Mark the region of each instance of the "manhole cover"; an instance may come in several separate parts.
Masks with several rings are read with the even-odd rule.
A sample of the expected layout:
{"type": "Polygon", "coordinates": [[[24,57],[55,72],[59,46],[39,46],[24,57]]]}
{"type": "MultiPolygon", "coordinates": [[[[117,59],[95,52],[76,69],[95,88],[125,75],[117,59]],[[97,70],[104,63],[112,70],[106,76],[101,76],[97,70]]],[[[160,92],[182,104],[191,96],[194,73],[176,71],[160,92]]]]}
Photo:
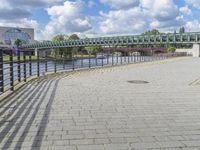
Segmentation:
{"type": "Polygon", "coordinates": [[[145,84],[149,83],[149,82],[141,80],[131,80],[126,82],[129,82],[127,83],[138,84],[145,84]]]}

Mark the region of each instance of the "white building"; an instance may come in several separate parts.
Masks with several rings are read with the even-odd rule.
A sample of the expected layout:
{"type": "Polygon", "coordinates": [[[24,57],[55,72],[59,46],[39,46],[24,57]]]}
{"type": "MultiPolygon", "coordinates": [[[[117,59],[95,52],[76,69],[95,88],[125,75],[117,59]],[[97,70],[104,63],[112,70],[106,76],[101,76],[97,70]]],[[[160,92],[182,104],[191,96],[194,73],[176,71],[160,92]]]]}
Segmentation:
{"type": "Polygon", "coordinates": [[[34,40],[34,29],[32,28],[26,28],[10,27],[0,27],[0,44],[9,45],[14,45],[14,44],[16,40],[16,39],[20,39],[22,42],[23,43],[33,42],[34,40]]]}

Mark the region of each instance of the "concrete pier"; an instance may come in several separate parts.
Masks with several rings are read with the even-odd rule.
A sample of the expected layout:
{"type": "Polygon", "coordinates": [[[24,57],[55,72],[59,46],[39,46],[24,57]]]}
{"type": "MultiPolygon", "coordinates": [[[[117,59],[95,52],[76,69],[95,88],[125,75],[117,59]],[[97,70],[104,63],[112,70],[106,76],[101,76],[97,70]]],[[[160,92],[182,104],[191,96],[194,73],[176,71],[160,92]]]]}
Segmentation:
{"type": "Polygon", "coordinates": [[[200,149],[200,68],[200,59],[196,58],[175,58],[162,61],[152,62],[99,69],[95,69],[88,71],[79,71],[74,73],[49,75],[38,80],[33,80],[20,89],[5,100],[0,103],[0,149],[43,149],[92,150],[146,150],[152,149],[161,150],[165,149],[174,150],[192,150],[200,149]],[[127,81],[146,81],[146,84],[136,83],[127,81]]]}
{"type": "Polygon", "coordinates": [[[194,57],[200,57],[200,44],[193,44],[193,47],[190,49],[177,49],[176,52],[186,52],[188,55],[192,55],[194,57]]]}

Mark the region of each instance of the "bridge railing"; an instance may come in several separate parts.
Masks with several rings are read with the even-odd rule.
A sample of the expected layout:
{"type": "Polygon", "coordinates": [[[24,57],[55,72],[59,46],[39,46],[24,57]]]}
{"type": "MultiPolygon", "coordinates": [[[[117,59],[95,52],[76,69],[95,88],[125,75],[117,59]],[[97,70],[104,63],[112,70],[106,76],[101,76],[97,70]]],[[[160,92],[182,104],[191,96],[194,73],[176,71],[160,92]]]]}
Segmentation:
{"type": "Polygon", "coordinates": [[[116,51],[103,51],[100,53],[94,55],[90,54],[86,54],[86,53],[82,51],[76,54],[72,54],[70,58],[65,57],[56,55],[52,55],[49,50],[45,51],[38,51],[36,55],[35,52],[31,50],[27,50],[15,51],[7,49],[5,50],[0,49],[0,95],[8,91],[14,91],[16,86],[22,82],[26,82],[33,77],[39,77],[48,73],[54,73],[62,71],[70,71],[79,70],[85,68],[94,68],[108,66],[122,65],[125,64],[152,61],[160,60],[169,58],[174,57],[186,56],[186,53],[159,54],[151,54],[153,53],[147,55],[143,52],[137,53],[139,52],[129,51],[122,52],[116,51]]]}

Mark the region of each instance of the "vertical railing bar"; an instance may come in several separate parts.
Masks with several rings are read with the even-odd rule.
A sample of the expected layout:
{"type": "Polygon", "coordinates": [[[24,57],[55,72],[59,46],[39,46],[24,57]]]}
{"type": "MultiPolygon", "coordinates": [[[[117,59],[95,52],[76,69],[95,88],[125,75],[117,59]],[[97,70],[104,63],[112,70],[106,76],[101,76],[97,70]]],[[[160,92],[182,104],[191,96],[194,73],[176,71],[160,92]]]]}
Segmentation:
{"type": "Polygon", "coordinates": [[[121,60],[121,64],[123,64],[122,61],[122,55],[123,57],[122,53],[122,51],[120,56],[121,60]]]}
{"type": "Polygon", "coordinates": [[[54,73],[58,72],[57,71],[57,54],[55,52],[54,61],[54,73]]]}
{"type": "Polygon", "coordinates": [[[117,51],[117,65],[118,63],[118,59],[119,55],[118,57],[119,53],[117,51]]]}
{"type": "Polygon", "coordinates": [[[0,84],[1,92],[4,93],[4,70],[3,65],[4,67],[3,62],[3,51],[4,50],[0,49],[0,84]]]}
{"type": "Polygon", "coordinates": [[[62,60],[63,66],[63,70],[65,70],[65,53],[63,51],[62,60]]]}
{"type": "Polygon", "coordinates": [[[37,75],[39,78],[40,74],[40,57],[39,59],[40,55],[39,57],[40,54],[38,50],[37,52],[37,75]]]}
{"type": "Polygon", "coordinates": [[[109,65],[109,55],[108,51],[106,51],[107,55],[107,65],[109,65]]]}
{"type": "Polygon", "coordinates": [[[98,58],[97,60],[98,55],[97,54],[99,53],[96,53],[95,56],[95,62],[97,67],[98,65],[98,58]]]}
{"type": "Polygon", "coordinates": [[[112,67],[114,65],[113,54],[113,50],[112,53],[112,67]]]}
{"type": "Polygon", "coordinates": [[[128,65],[130,62],[130,57],[129,59],[130,55],[129,54],[130,54],[128,50],[127,54],[128,54],[128,65]]]}
{"type": "Polygon", "coordinates": [[[29,75],[32,76],[32,51],[29,51],[29,75]]]}
{"type": "Polygon", "coordinates": [[[18,70],[18,82],[21,82],[21,67],[20,54],[20,50],[18,50],[17,53],[17,60],[18,68],[17,66],[18,70]]]}
{"type": "Polygon", "coordinates": [[[45,51],[45,72],[48,72],[48,64],[47,51],[45,51]]]}
{"type": "Polygon", "coordinates": [[[101,57],[102,63],[101,62],[103,68],[104,65],[104,57],[103,59],[104,55],[103,57],[103,51],[102,51],[101,55],[102,59],[101,57]]]}
{"type": "Polygon", "coordinates": [[[83,50],[81,48],[81,66],[83,69],[83,50]]]}
{"type": "Polygon", "coordinates": [[[133,52],[131,50],[131,62],[133,62],[133,52]]]}
{"type": "Polygon", "coordinates": [[[28,81],[26,79],[27,76],[26,71],[26,54],[24,50],[23,53],[23,61],[24,65],[23,63],[24,73],[24,82],[28,81]]]}
{"type": "Polygon", "coordinates": [[[11,49],[9,54],[11,55],[9,55],[10,67],[10,90],[14,91],[14,78],[13,65],[13,52],[11,49]]]}
{"type": "Polygon", "coordinates": [[[136,61],[136,54],[135,56],[136,53],[134,51],[134,57],[133,55],[134,59],[134,64],[136,61]]]}
{"type": "Polygon", "coordinates": [[[89,51],[89,68],[91,68],[91,55],[89,51]]]}
{"type": "Polygon", "coordinates": [[[74,52],[72,50],[72,70],[75,70],[75,66],[74,57],[74,52]]]}

